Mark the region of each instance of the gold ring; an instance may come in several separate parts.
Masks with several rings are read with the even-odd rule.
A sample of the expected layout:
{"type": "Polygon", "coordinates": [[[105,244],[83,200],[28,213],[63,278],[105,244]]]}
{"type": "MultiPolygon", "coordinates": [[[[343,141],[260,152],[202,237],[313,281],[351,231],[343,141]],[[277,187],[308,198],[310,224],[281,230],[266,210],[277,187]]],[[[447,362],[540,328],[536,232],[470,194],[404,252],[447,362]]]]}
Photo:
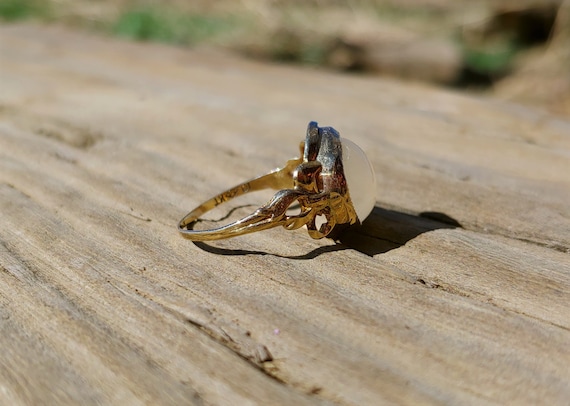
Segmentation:
{"type": "Polygon", "coordinates": [[[336,238],[341,231],[364,220],[371,212],[375,204],[376,181],[373,168],[363,151],[351,141],[341,138],[338,132],[332,127],[318,127],[317,122],[309,122],[306,138],[300,145],[301,158],[289,160],[283,168],[275,170],[265,175],[242,183],[208,200],[187,214],[178,224],[179,232],[186,238],[196,241],[203,241],[224,239],[280,226],[292,231],[306,225],[310,237],[317,239],[325,237],[336,238]],[[203,230],[193,230],[202,215],[220,205],[244,194],[269,188],[279,190],[268,202],[253,213],[237,221],[221,227],[203,230]],[[299,214],[287,214],[288,208],[297,203],[301,209],[299,214]]]}

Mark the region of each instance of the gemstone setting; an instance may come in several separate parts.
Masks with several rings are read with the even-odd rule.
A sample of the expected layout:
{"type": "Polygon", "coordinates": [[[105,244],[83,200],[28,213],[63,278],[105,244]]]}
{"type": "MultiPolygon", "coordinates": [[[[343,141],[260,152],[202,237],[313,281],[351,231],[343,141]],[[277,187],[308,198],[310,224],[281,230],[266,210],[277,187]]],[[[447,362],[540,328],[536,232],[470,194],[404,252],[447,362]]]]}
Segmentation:
{"type": "Polygon", "coordinates": [[[368,158],[362,149],[353,142],[345,138],[341,138],[342,150],[342,158],[344,173],[347,183],[348,189],[353,206],[360,222],[364,221],[372,211],[376,202],[376,180],[374,170],[368,158]]]}

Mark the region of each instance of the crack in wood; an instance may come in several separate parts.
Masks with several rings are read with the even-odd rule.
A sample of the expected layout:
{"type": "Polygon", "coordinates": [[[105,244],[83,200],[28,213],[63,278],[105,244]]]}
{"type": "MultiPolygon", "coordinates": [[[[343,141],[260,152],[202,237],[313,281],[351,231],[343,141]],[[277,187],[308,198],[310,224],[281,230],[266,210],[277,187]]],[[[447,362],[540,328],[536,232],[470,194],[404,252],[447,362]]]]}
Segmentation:
{"type": "Polygon", "coordinates": [[[273,362],[273,357],[268,348],[264,345],[253,341],[248,330],[245,334],[239,334],[231,333],[222,327],[218,326],[211,322],[197,319],[185,315],[185,321],[189,324],[195,327],[207,335],[216,342],[227,348],[254,367],[272,379],[280,383],[290,386],[295,386],[289,384],[278,375],[279,370],[273,362]]]}
{"type": "Polygon", "coordinates": [[[258,342],[251,337],[251,332],[241,327],[234,322],[229,322],[216,316],[213,310],[199,306],[186,306],[182,307],[171,303],[164,303],[151,295],[138,289],[134,289],[135,294],[155,303],[164,309],[167,313],[171,314],[204,333],[217,343],[225,347],[271,378],[281,383],[286,382],[278,376],[278,367],[273,363],[274,359],[267,346],[258,342]]]}
{"type": "Polygon", "coordinates": [[[201,320],[195,317],[189,317],[187,313],[184,315],[186,322],[198,328],[203,331],[218,342],[222,344],[230,349],[241,357],[259,366],[266,362],[273,361],[273,357],[265,345],[254,341],[247,333],[243,331],[237,326],[229,326],[218,325],[212,320],[201,320]]]}
{"type": "Polygon", "coordinates": [[[0,112],[3,116],[9,114],[12,123],[22,129],[27,130],[39,136],[45,137],[68,145],[78,149],[86,150],[91,148],[103,138],[101,134],[84,127],[51,117],[37,115],[26,109],[21,109],[16,106],[0,105],[0,112]]]}

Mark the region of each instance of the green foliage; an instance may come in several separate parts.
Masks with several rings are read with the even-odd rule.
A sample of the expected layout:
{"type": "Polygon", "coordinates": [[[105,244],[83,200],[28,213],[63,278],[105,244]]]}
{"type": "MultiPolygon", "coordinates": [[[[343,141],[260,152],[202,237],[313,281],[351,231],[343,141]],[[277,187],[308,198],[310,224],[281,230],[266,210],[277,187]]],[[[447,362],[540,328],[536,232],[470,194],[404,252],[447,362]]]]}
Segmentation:
{"type": "Polygon", "coordinates": [[[510,69],[514,58],[521,48],[516,43],[508,41],[491,47],[482,47],[478,49],[466,49],[464,52],[465,65],[477,72],[487,74],[504,74],[510,69]]]}
{"type": "Polygon", "coordinates": [[[41,0],[0,0],[0,19],[7,21],[16,21],[36,17],[47,17],[48,13],[48,6],[46,2],[41,0]]]}
{"type": "Polygon", "coordinates": [[[319,44],[316,43],[312,44],[307,44],[302,50],[300,57],[300,61],[305,64],[318,66],[324,64],[327,54],[327,50],[324,44],[319,44]]]}
{"type": "Polygon", "coordinates": [[[199,15],[179,13],[169,10],[164,10],[157,7],[134,8],[123,13],[115,24],[113,31],[118,35],[142,41],[154,41],[179,44],[195,44],[218,36],[234,29],[238,23],[235,19],[230,17],[199,15]]]}

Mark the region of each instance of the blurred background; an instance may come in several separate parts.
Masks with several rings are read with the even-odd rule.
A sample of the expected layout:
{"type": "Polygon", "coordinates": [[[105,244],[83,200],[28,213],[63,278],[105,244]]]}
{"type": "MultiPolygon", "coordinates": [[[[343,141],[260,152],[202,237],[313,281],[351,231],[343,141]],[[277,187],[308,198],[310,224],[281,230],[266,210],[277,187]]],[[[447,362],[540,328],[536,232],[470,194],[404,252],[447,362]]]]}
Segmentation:
{"type": "Polygon", "coordinates": [[[0,0],[0,21],[5,24],[23,21],[44,24],[52,24],[140,41],[150,41],[168,43],[183,47],[214,47],[251,58],[282,63],[303,65],[353,74],[392,77],[475,93],[481,93],[537,107],[558,115],[570,116],[570,0],[262,0],[0,0]]]}

